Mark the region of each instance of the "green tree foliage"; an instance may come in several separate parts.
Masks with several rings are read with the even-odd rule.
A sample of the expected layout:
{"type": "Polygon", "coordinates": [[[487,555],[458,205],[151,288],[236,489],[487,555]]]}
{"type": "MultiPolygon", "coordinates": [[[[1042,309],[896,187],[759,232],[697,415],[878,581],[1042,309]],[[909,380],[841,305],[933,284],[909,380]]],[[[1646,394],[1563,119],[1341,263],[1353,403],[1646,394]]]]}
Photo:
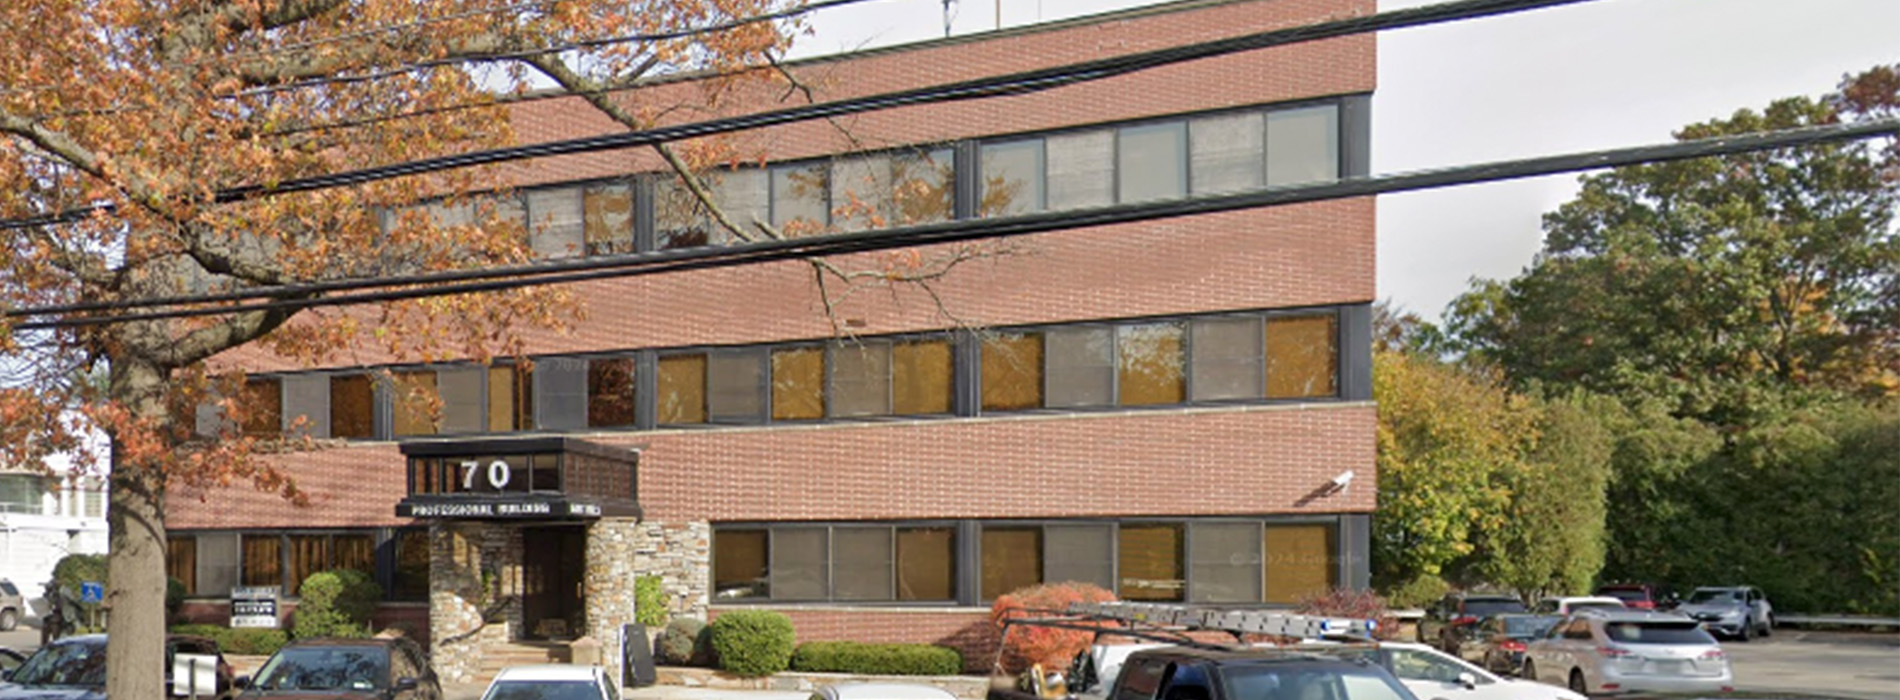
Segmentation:
{"type": "Polygon", "coordinates": [[[1505,475],[1513,497],[1506,509],[1507,525],[1487,532],[1479,542],[1475,568],[1484,579],[1527,595],[1586,593],[1605,562],[1605,502],[1615,441],[1605,422],[1621,410],[1612,400],[1580,393],[1538,403],[1538,439],[1516,471],[1505,475]]]}
{"type": "Polygon", "coordinates": [[[1377,438],[1379,509],[1373,516],[1373,563],[1375,580],[1382,586],[1396,585],[1422,575],[1441,576],[1455,562],[1472,553],[1481,534],[1503,527],[1510,498],[1507,475],[1518,470],[1524,443],[1533,438],[1534,417],[1523,402],[1496,383],[1421,355],[1382,351],[1374,356],[1374,395],[1380,411],[1377,438]]]}
{"type": "MultiPolygon", "coordinates": [[[[1447,319],[1451,335],[1472,357],[1497,364],[1513,381],[1579,386],[1631,400],[1661,401],[1671,413],[1732,425],[1750,420],[1757,395],[1785,386],[1824,388],[1861,396],[1892,397],[1900,387],[1900,319],[1895,270],[1900,270],[1900,243],[1893,226],[1899,198],[1894,151],[1876,143],[1816,145],[1740,156],[1632,166],[1584,178],[1581,194],[1544,218],[1545,245],[1525,274],[1505,282],[1483,282],[1454,302],[1447,319]]],[[[1761,112],[1740,110],[1731,117],[1688,126],[1676,135],[1685,140],[1830,123],[1886,107],[1868,81],[1893,89],[1892,69],[1880,69],[1850,81],[1832,99],[1780,99],[1761,112]]]]}

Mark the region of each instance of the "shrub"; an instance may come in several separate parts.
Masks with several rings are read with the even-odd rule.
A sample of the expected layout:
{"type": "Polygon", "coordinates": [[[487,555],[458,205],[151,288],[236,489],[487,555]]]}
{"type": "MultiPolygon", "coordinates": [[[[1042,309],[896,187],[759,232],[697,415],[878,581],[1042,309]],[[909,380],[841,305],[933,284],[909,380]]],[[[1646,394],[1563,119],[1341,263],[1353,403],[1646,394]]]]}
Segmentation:
{"type": "Polygon", "coordinates": [[[1338,588],[1327,592],[1310,595],[1301,599],[1296,610],[1298,614],[1340,618],[1373,620],[1377,625],[1374,636],[1381,638],[1394,638],[1398,631],[1397,621],[1389,612],[1385,600],[1373,591],[1342,588],[1338,588]]]}
{"type": "Polygon", "coordinates": [[[662,587],[662,579],[658,576],[640,576],[635,579],[635,620],[649,628],[657,628],[667,624],[669,615],[666,597],[662,587]]]}
{"type": "Polygon", "coordinates": [[[710,643],[720,668],[742,677],[760,677],[787,670],[794,648],[794,631],[790,618],[781,613],[763,610],[740,610],[722,614],[711,623],[710,630],[710,643]]]}
{"type": "Polygon", "coordinates": [[[300,600],[294,616],[292,631],[297,638],[326,637],[366,637],[368,621],[382,595],[381,587],[365,572],[352,569],[339,569],[311,574],[299,588],[300,600]]]}
{"type": "Polygon", "coordinates": [[[176,578],[168,578],[165,597],[166,620],[169,621],[176,618],[181,610],[185,595],[185,588],[183,582],[176,578]]]}
{"type": "Polygon", "coordinates": [[[1437,576],[1427,574],[1416,577],[1387,591],[1385,597],[1386,603],[1397,608],[1419,608],[1428,607],[1450,592],[1449,584],[1437,576]]]}
{"type": "MultiPolygon", "coordinates": [[[[1001,673],[1018,674],[1036,664],[1040,664],[1046,669],[1067,669],[1075,656],[1091,646],[1095,634],[1087,631],[1021,626],[1011,628],[1003,642],[998,661],[1001,673]]],[[[992,607],[991,620],[1000,631],[1005,620],[1020,617],[1038,617],[1037,610],[1066,610],[1071,603],[1086,602],[1108,602],[1117,600],[1112,592],[1091,584],[1067,582],[1033,586],[1008,593],[997,598],[992,607]]]]}
{"type": "Polygon", "coordinates": [[[964,664],[960,652],[951,648],[925,644],[874,644],[845,641],[822,641],[799,644],[791,662],[791,669],[799,671],[891,675],[956,675],[961,673],[964,664]]]}
{"type": "Polygon", "coordinates": [[[662,664],[677,666],[711,666],[709,627],[705,622],[696,618],[681,617],[668,623],[657,639],[657,656],[662,664]]]}
{"type": "Polygon", "coordinates": [[[227,654],[267,656],[275,653],[289,641],[284,631],[276,629],[248,628],[229,629],[225,639],[220,640],[220,648],[227,654]]]}

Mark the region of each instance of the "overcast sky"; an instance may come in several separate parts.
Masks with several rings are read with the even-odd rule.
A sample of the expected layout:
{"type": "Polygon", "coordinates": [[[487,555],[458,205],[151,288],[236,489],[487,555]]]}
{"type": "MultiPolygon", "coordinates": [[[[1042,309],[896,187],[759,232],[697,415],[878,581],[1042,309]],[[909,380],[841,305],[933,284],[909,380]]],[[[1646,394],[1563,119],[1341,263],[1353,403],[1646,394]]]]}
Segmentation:
{"type": "MultiPolygon", "coordinates": [[[[1674,129],[1788,96],[1825,94],[1847,73],[1900,60],[1900,0],[1602,0],[1470,22],[1381,33],[1378,86],[1374,99],[1372,170],[1375,174],[1667,141],[1674,129]]],[[[1576,193],[1575,175],[1381,196],[1379,203],[1378,294],[1431,319],[1475,277],[1506,278],[1524,269],[1542,241],[1538,218],[1576,193]]],[[[817,13],[799,56],[942,37],[942,0],[880,0],[817,13]]],[[[1002,25],[1007,27],[1156,3],[1151,0],[1000,0],[1002,25]]],[[[997,0],[961,0],[953,6],[952,32],[965,35],[995,28],[997,0]]],[[[1428,0],[1380,0],[1381,11],[1432,3],[1428,0]]]]}

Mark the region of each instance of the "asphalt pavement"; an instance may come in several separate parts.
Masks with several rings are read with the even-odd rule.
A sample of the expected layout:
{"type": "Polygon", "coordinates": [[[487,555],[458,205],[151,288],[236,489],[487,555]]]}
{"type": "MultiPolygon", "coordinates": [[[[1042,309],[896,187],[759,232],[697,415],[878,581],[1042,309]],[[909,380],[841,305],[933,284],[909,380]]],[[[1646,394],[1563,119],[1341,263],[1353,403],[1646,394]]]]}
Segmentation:
{"type": "Polygon", "coordinates": [[[1795,691],[1871,700],[1900,700],[1900,635],[1844,632],[1813,632],[1783,628],[1775,631],[1772,637],[1745,643],[1724,640],[1723,648],[1730,658],[1738,691],[1795,691]]]}

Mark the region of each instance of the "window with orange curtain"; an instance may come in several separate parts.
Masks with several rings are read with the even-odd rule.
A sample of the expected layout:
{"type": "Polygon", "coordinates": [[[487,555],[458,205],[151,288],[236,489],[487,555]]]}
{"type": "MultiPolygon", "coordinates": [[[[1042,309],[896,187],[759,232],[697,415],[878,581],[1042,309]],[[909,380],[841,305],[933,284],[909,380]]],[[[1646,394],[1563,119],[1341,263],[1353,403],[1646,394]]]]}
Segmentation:
{"type": "Polygon", "coordinates": [[[892,390],[893,412],[898,415],[944,414],[952,411],[952,384],[954,375],[950,342],[946,340],[921,340],[895,343],[892,349],[892,390]]]}
{"type": "Polygon", "coordinates": [[[771,358],[772,386],[772,420],[809,420],[825,417],[825,372],[823,348],[814,346],[785,349],[774,351],[771,358]]]}
{"type": "Polygon", "coordinates": [[[301,595],[301,585],[309,575],[329,569],[328,547],[329,535],[292,535],[288,538],[289,550],[289,581],[286,593],[290,595],[301,595]]]}
{"type": "Polygon", "coordinates": [[[1337,558],[1333,526],[1326,524],[1307,524],[1303,525],[1269,525],[1265,530],[1265,603],[1294,603],[1307,596],[1327,591],[1337,585],[1337,558]]]}
{"type": "Polygon", "coordinates": [[[981,596],[983,600],[993,600],[1007,593],[1043,582],[1043,532],[1041,526],[985,526],[982,531],[980,547],[981,596]]]}
{"type": "Polygon", "coordinates": [[[180,581],[186,594],[191,595],[197,593],[196,575],[197,561],[197,538],[194,534],[184,536],[169,536],[167,542],[167,576],[180,581]]]}
{"type": "Polygon", "coordinates": [[[589,427],[633,426],[635,418],[635,396],[634,359],[629,357],[597,358],[588,361],[588,386],[587,423],[589,427]]]}
{"type": "Polygon", "coordinates": [[[244,419],[242,427],[244,434],[263,437],[280,435],[282,431],[282,386],[280,380],[273,378],[256,378],[245,381],[242,398],[244,419]]]}
{"type": "Polygon", "coordinates": [[[897,600],[946,601],[955,599],[956,568],[955,531],[951,527],[897,528],[896,555],[897,600]]]}
{"type": "Polygon", "coordinates": [[[241,539],[242,573],[241,579],[244,586],[283,586],[282,536],[274,534],[266,535],[243,535],[241,539]]]}
{"type": "Polygon", "coordinates": [[[332,438],[374,438],[374,394],[370,377],[364,374],[332,376],[330,380],[330,425],[332,438]]]}
{"type": "Polygon", "coordinates": [[[366,534],[338,534],[333,537],[331,543],[331,569],[352,569],[374,574],[375,566],[375,548],[373,536],[366,534]]]}
{"type": "Polygon", "coordinates": [[[533,404],[532,370],[526,367],[511,365],[502,365],[489,367],[488,390],[488,429],[492,432],[508,432],[534,429],[533,404]]]}
{"type": "Polygon", "coordinates": [[[1043,334],[1036,332],[1019,333],[997,333],[983,342],[981,349],[981,400],[983,410],[1017,410],[1039,408],[1043,403],[1043,334]]]}
{"type": "Polygon", "coordinates": [[[424,600],[428,599],[430,560],[428,532],[424,529],[415,528],[400,530],[395,537],[396,555],[396,567],[392,581],[391,597],[396,600],[424,600]]]}
{"type": "Polygon", "coordinates": [[[1152,405],[1182,403],[1185,399],[1185,365],[1183,353],[1184,326],[1178,322],[1121,326],[1117,330],[1119,405],[1152,405]]]}
{"type": "Polygon", "coordinates": [[[394,434],[398,436],[435,434],[436,428],[433,408],[437,400],[435,371],[407,371],[394,373],[394,434]]]}
{"type": "Polygon", "coordinates": [[[1182,601],[1186,583],[1183,564],[1184,526],[1179,523],[1123,523],[1119,530],[1120,596],[1125,600],[1148,601],[1182,601]]]}
{"type": "Polygon", "coordinates": [[[657,394],[657,422],[661,424],[684,424],[703,423],[707,422],[706,397],[707,360],[705,354],[682,354],[660,357],[658,361],[657,394]]]}
{"type": "Polygon", "coordinates": [[[1267,398],[1299,398],[1337,396],[1337,318],[1332,314],[1268,319],[1266,327],[1267,374],[1267,398]]]}

